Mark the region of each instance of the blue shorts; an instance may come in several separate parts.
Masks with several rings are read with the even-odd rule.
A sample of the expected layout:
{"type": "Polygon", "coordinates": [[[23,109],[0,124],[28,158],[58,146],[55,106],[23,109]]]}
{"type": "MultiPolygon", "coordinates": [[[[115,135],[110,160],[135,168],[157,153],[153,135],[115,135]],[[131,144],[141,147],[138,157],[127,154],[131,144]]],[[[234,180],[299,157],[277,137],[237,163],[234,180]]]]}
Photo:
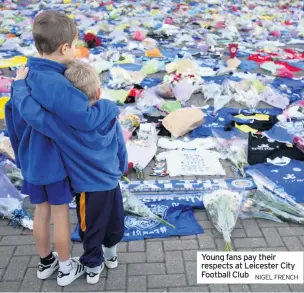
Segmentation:
{"type": "Polygon", "coordinates": [[[60,205],[67,204],[71,202],[73,197],[73,193],[70,186],[70,182],[67,177],[60,181],[46,185],[34,185],[24,180],[21,192],[25,194],[29,195],[31,204],[39,204],[47,202],[51,205],[60,205]]]}

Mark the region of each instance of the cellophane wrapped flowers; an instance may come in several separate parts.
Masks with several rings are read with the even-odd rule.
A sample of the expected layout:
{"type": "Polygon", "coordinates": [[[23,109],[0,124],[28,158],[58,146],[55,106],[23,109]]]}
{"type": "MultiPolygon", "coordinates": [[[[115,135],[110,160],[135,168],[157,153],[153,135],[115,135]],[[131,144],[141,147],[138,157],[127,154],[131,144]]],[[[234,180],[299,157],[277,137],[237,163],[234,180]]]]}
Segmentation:
{"type": "Polygon", "coordinates": [[[203,194],[202,197],[203,204],[215,227],[223,236],[225,243],[225,251],[232,251],[231,234],[235,226],[239,214],[240,208],[242,201],[242,195],[236,192],[231,191],[226,189],[219,189],[221,190],[216,190],[210,193],[203,194]]]}
{"type": "Polygon", "coordinates": [[[279,186],[268,178],[267,178],[259,171],[255,169],[247,171],[248,175],[252,176],[257,188],[256,192],[249,193],[244,199],[241,210],[241,218],[247,218],[251,217],[269,219],[278,222],[284,221],[291,222],[299,224],[304,224],[304,207],[299,204],[279,186]]]}
{"type": "Polygon", "coordinates": [[[248,145],[247,141],[243,139],[238,137],[234,137],[231,139],[222,139],[219,134],[215,131],[213,130],[212,132],[214,137],[216,138],[218,143],[216,147],[218,151],[222,156],[223,159],[226,159],[230,161],[237,169],[241,174],[244,179],[246,176],[244,170],[244,166],[248,164],[247,159],[246,149],[248,145]]]}
{"type": "Polygon", "coordinates": [[[10,224],[15,227],[20,225],[33,231],[33,222],[31,218],[23,208],[23,201],[26,196],[19,193],[19,192],[9,180],[5,174],[3,168],[0,171],[0,216],[1,216],[10,220],[10,224]]]}
{"type": "Polygon", "coordinates": [[[174,226],[158,216],[151,211],[148,206],[147,206],[141,201],[125,187],[121,185],[122,196],[123,198],[124,212],[129,213],[139,217],[156,220],[163,224],[167,225],[172,228],[176,228],[174,226]]]}

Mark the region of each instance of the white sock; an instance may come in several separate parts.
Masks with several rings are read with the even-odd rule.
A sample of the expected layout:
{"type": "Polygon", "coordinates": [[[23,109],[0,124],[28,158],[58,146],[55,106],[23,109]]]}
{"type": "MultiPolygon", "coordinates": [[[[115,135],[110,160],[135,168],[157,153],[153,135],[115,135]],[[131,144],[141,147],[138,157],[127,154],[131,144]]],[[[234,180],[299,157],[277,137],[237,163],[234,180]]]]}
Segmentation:
{"type": "Polygon", "coordinates": [[[58,269],[63,273],[65,274],[70,272],[71,271],[73,267],[71,261],[71,259],[66,260],[68,261],[61,262],[60,260],[59,265],[60,268],[58,269]]]}
{"type": "Polygon", "coordinates": [[[87,273],[93,272],[94,273],[100,273],[101,271],[101,266],[99,266],[91,268],[87,267],[87,273]]]}
{"type": "Polygon", "coordinates": [[[103,248],[104,250],[104,256],[106,259],[110,259],[117,256],[117,245],[114,246],[109,248],[105,247],[103,248]]]}

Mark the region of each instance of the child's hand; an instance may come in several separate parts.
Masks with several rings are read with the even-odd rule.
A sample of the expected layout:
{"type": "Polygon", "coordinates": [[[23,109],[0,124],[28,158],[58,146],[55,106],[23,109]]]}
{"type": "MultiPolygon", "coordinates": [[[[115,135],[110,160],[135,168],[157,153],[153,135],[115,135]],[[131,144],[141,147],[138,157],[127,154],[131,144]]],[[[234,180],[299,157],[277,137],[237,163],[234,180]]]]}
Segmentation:
{"type": "Polygon", "coordinates": [[[24,66],[23,66],[21,67],[17,70],[17,72],[16,77],[14,79],[15,81],[20,80],[22,80],[26,78],[28,74],[29,70],[29,68],[24,66]]]}

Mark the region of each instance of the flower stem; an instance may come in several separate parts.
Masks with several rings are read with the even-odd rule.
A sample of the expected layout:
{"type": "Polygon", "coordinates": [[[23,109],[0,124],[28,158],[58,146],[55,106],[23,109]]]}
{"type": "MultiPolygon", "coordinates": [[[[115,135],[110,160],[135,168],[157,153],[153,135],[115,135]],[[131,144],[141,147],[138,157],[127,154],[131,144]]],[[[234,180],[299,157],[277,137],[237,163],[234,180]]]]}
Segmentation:
{"type": "Polygon", "coordinates": [[[132,183],[131,182],[126,176],[122,176],[122,179],[128,184],[132,183]]]}
{"type": "Polygon", "coordinates": [[[166,225],[170,227],[175,229],[175,226],[166,221],[161,218],[157,216],[156,219],[161,222],[161,223],[166,225]]]}
{"type": "Polygon", "coordinates": [[[233,250],[231,242],[225,242],[225,246],[224,251],[233,251],[233,250]]]}

